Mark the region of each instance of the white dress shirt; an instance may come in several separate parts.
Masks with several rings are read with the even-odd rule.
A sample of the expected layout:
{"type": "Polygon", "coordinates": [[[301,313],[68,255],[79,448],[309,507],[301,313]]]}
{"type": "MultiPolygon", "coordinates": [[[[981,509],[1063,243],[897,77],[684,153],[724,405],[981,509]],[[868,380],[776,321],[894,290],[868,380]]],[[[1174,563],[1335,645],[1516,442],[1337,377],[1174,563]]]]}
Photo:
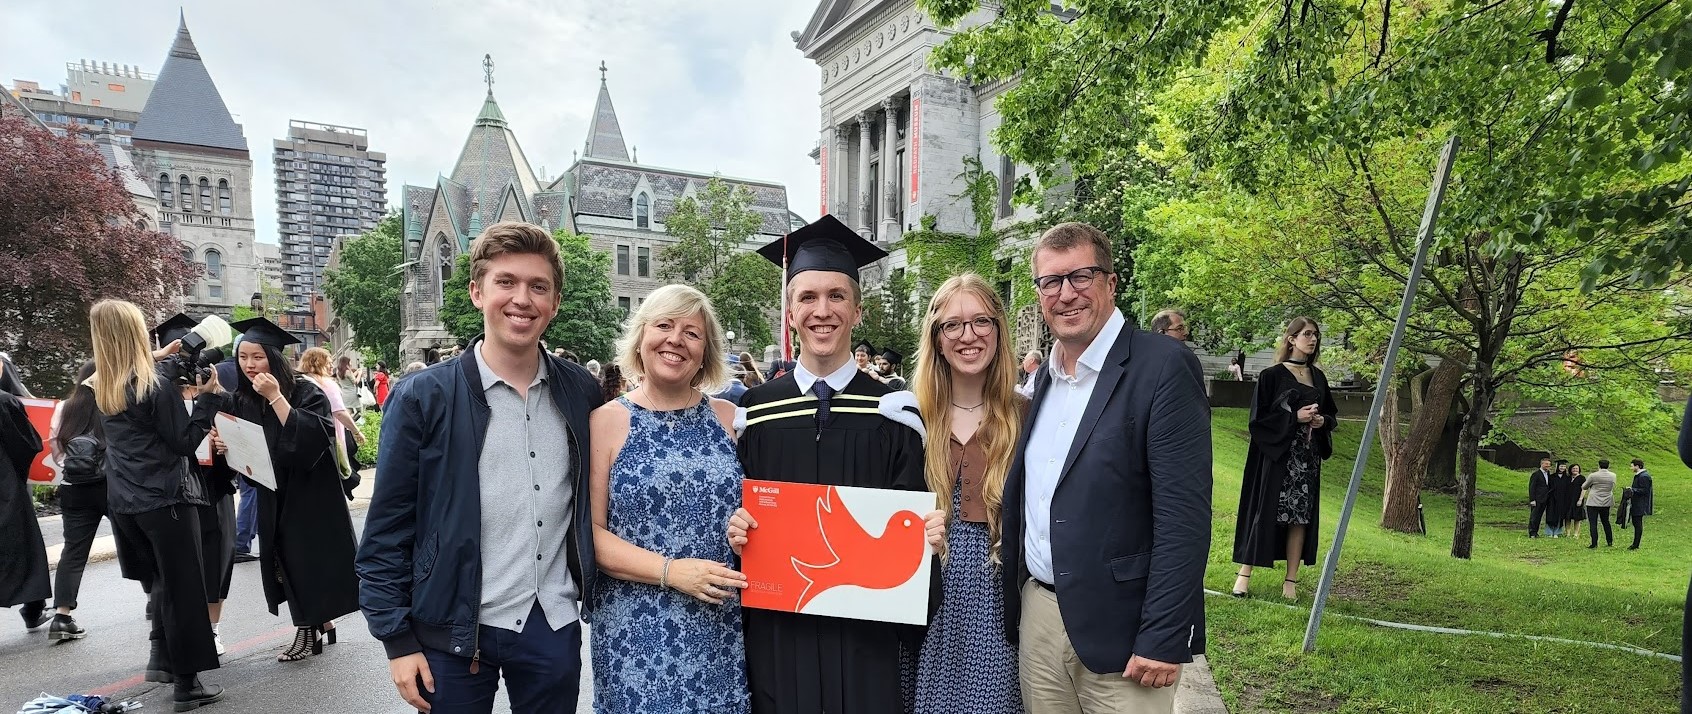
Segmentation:
{"type": "MultiPolygon", "coordinates": [[[[855,361],[849,360],[834,372],[821,379],[827,383],[838,393],[844,390],[853,379],[858,371],[855,361]]],[[[801,394],[807,394],[819,377],[806,368],[801,360],[796,365],[794,372],[795,381],[801,394]]]]}
{"type": "Polygon", "coordinates": [[[1087,348],[1078,358],[1074,376],[1063,374],[1059,352],[1061,345],[1054,346],[1047,363],[1052,379],[1030,433],[1025,455],[1024,534],[1025,562],[1031,577],[1048,584],[1055,584],[1049,538],[1051,529],[1051,504],[1080,421],[1092,397],[1100,370],[1126,322],[1120,310],[1113,310],[1111,317],[1087,348]]]}

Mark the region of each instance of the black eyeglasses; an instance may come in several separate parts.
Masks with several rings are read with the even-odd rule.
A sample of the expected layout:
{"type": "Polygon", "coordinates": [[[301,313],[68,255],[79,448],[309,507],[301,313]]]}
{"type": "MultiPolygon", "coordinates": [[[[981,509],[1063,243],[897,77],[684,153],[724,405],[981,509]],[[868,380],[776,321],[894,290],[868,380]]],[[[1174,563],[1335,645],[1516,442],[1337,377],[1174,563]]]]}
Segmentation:
{"type": "Polygon", "coordinates": [[[970,320],[948,320],[939,324],[938,332],[948,339],[961,339],[966,326],[977,336],[985,336],[995,334],[999,323],[995,318],[988,316],[979,316],[970,320]]]}
{"type": "Polygon", "coordinates": [[[1040,294],[1047,296],[1057,295],[1061,290],[1063,283],[1067,280],[1070,286],[1077,291],[1083,291],[1089,288],[1093,281],[1100,275],[1108,275],[1112,272],[1100,266],[1091,266],[1077,269],[1066,274],[1041,276],[1034,279],[1034,283],[1040,294]]]}

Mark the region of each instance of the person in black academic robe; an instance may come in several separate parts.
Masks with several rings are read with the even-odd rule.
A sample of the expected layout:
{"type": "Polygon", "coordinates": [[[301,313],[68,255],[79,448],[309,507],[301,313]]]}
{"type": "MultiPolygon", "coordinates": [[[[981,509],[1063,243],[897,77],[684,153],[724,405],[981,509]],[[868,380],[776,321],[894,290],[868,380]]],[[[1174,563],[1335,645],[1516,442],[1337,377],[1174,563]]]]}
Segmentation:
{"type": "MultiPolygon", "coordinates": [[[[287,402],[287,420],[278,421],[278,406],[259,392],[243,358],[238,388],[226,400],[223,411],[263,427],[277,483],[275,491],[256,483],[259,539],[267,545],[260,552],[261,580],[271,614],[278,614],[280,604],[287,602],[294,625],[299,629],[294,644],[283,654],[286,662],[321,650],[318,640],[332,620],[358,610],[358,582],[354,568],[355,536],[333,451],[336,447],[328,399],[311,379],[294,374],[274,343],[293,338],[260,318],[232,325],[243,330],[242,356],[255,349],[266,353],[269,369],[279,391],[274,399],[287,402]]],[[[228,468],[221,457],[217,466],[228,468]]]]}
{"type": "MultiPolygon", "coordinates": [[[[743,611],[749,685],[753,691],[753,711],[758,714],[829,712],[876,714],[903,711],[900,656],[901,643],[913,656],[926,631],[923,627],[751,609],[743,611]]],[[[815,399],[782,406],[784,400],[802,399],[793,374],[747,391],[742,400],[749,420],[775,414],[776,418],[747,427],[736,447],[747,478],[752,479],[918,491],[925,490],[923,436],[912,428],[878,414],[831,411],[826,427],[817,426],[815,399]]],[[[861,370],[831,402],[838,407],[869,403],[842,397],[881,397],[891,390],[861,370]]],[[[939,586],[938,568],[932,570],[931,591],[939,586]]]]}
{"type": "MultiPolygon", "coordinates": [[[[1257,378],[1249,425],[1251,436],[1243,479],[1235,534],[1233,560],[1242,566],[1271,567],[1279,560],[1287,560],[1287,584],[1296,584],[1299,564],[1314,565],[1319,527],[1321,461],[1332,456],[1332,433],[1337,423],[1337,410],[1324,373],[1313,364],[1308,366],[1312,384],[1302,384],[1284,362],[1263,370],[1257,378]],[[1323,424],[1314,427],[1297,419],[1300,408],[1315,404],[1323,424]],[[1300,541],[1296,558],[1290,551],[1290,539],[1296,535],[1300,541]]],[[[1243,597],[1245,590],[1236,581],[1235,593],[1243,597]]],[[[1249,572],[1242,569],[1241,578],[1249,578],[1249,572]]]]}
{"type": "Polygon", "coordinates": [[[1548,503],[1546,513],[1546,524],[1551,536],[1556,537],[1561,537],[1569,505],[1567,498],[1567,493],[1570,480],[1566,461],[1558,460],[1550,479],[1551,485],[1548,495],[1548,503]]]}
{"type": "MultiPolygon", "coordinates": [[[[804,301],[832,301],[838,294],[831,288],[821,298],[794,287],[802,299],[789,301],[789,320],[798,330],[805,355],[790,373],[747,391],[742,398],[745,428],[736,446],[747,479],[926,492],[924,436],[912,396],[903,392],[889,399],[889,388],[847,358],[836,364],[810,341],[828,340],[800,327],[820,311],[833,313],[823,321],[842,322],[834,339],[846,337],[862,309],[856,306],[806,307],[804,301]],[[831,391],[826,408],[818,396],[831,391]],[[830,369],[829,374],[813,374],[812,369],[830,369]]],[[[897,714],[908,710],[906,683],[914,696],[915,665],[926,627],[746,608],[742,614],[752,714],[897,714]]],[[[829,215],[760,251],[765,257],[786,268],[789,282],[808,270],[841,273],[856,284],[859,267],[886,255],[829,215]]],[[[929,614],[937,610],[941,589],[938,565],[931,569],[929,614]]],[[[944,514],[937,510],[928,514],[930,543],[944,514]]],[[[735,521],[730,520],[730,543],[735,544],[735,521]]]]}
{"type": "Polygon", "coordinates": [[[48,563],[43,538],[36,517],[28,476],[30,465],[43,448],[40,436],[29,422],[25,409],[17,397],[6,391],[0,391],[0,606],[24,605],[20,612],[29,630],[47,622],[46,599],[52,596],[48,563]]]}

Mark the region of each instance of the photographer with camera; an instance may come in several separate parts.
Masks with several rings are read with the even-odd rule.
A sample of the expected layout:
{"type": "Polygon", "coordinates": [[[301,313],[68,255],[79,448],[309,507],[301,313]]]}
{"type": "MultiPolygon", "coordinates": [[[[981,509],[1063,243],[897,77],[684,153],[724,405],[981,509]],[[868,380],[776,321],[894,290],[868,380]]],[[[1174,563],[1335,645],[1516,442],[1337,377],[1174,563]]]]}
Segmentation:
{"type": "Polygon", "coordinates": [[[118,300],[103,300],[89,310],[96,371],[91,383],[106,437],[105,467],[110,517],[119,536],[129,543],[127,562],[121,563],[125,577],[142,581],[151,598],[153,610],[151,648],[146,674],[147,681],[175,682],[174,710],[187,711],[221,700],[223,688],[201,684],[197,673],[219,667],[206,605],[206,591],[201,562],[192,555],[199,550],[200,530],[197,508],[188,505],[202,486],[187,470],[186,461],[210,432],[222,392],[214,371],[196,366],[211,329],[201,330],[160,350],[162,360],[155,363],[143,314],[134,304],[118,300]],[[183,391],[194,396],[192,413],[183,407],[183,391]]]}

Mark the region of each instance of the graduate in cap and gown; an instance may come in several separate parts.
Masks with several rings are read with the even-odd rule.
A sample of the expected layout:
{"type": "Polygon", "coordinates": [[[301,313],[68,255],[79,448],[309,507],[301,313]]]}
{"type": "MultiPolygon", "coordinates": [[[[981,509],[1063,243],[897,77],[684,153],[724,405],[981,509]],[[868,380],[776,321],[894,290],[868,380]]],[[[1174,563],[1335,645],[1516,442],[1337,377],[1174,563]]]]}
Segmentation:
{"type": "Polygon", "coordinates": [[[860,341],[853,347],[853,359],[858,369],[867,372],[874,373],[874,357],[877,351],[873,344],[867,341],[860,341]]]}
{"type": "Polygon", "coordinates": [[[906,389],[907,383],[905,379],[899,375],[903,357],[899,352],[890,348],[884,350],[876,359],[877,374],[878,379],[895,391],[901,391],[906,389]]]}
{"type": "MultiPolygon", "coordinates": [[[[226,399],[223,411],[263,427],[276,480],[275,490],[256,483],[259,537],[266,545],[259,558],[266,601],[273,615],[285,601],[298,632],[278,661],[293,661],[321,652],[323,638],[334,643],[333,619],[358,610],[358,581],[354,570],[355,536],[333,451],[336,445],[328,398],[311,379],[297,374],[280,350],[300,341],[265,318],[254,318],[231,325],[243,334],[237,350],[238,386],[226,399]]],[[[214,438],[220,468],[227,445],[214,438]]]]}
{"type": "MultiPolygon", "coordinates": [[[[894,391],[860,368],[846,345],[862,317],[859,268],[887,255],[829,215],[759,250],[767,259],[786,268],[786,328],[796,332],[803,351],[793,372],[745,392],[738,452],[747,479],[918,491],[927,491],[924,469],[924,435],[911,393],[894,391]]],[[[743,614],[748,678],[754,714],[896,714],[908,709],[901,681],[907,663],[913,663],[925,632],[924,627],[746,608],[743,614]]],[[[758,532],[748,513],[741,508],[729,522],[728,536],[736,552],[758,532]]],[[[944,537],[944,514],[937,509],[925,516],[927,540],[937,550],[944,537]]],[[[938,603],[939,567],[933,567],[930,614],[938,603]]]]}

